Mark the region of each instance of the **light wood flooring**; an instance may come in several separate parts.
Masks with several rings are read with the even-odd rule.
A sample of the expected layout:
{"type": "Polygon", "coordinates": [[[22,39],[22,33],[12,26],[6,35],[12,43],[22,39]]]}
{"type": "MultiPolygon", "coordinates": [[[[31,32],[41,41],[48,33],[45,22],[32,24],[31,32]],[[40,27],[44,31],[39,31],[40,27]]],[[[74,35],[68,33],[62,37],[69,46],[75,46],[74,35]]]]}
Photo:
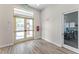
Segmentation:
{"type": "Polygon", "coordinates": [[[73,52],[67,49],[58,47],[53,44],[50,43],[46,41],[41,39],[36,39],[38,40],[31,40],[21,43],[15,45],[2,48],[0,48],[0,54],[75,54],[75,52],[73,52]]]}

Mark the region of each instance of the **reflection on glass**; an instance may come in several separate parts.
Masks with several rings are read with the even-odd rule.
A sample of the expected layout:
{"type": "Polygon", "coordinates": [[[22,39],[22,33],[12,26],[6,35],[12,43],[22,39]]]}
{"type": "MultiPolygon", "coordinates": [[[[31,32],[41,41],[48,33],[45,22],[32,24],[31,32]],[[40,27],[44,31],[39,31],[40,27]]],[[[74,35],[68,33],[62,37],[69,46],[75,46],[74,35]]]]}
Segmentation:
{"type": "Polygon", "coordinates": [[[27,39],[29,37],[33,37],[33,31],[29,31],[25,32],[27,33],[27,39]]]}
{"type": "Polygon", "coordinates": [[[68,28],[69,27],[69,23],[65,23],[65,27],[68,28]]]}
{"type": "Polygon", "coordinates": [[[71,25],[69,26],[74,28],[75,27],[75,23],[73,22],[72,22],[69,24],[71,25]]]}
{"type": "Polygon", "coordinates": [[[24,32],[16,32],[16,40],[23,39],[24,37],[24,32]]]}
{"type": "Polygon", "coordinates": [[[16,31],[24,30],[24,18],[16,17],[16,31]]]}
{"type": "Polygon", "coordinates": [[[64,44],[77,48],[78,48],[78,11],[70,13],[67,14],[64,14],[64,21],[65,19],[64,26],[64,44]]]}
{"type": "Polygon", "coordinates": [[[33,20],[31,19],[27,19],[27,30],[33,30],[33,20]]]}

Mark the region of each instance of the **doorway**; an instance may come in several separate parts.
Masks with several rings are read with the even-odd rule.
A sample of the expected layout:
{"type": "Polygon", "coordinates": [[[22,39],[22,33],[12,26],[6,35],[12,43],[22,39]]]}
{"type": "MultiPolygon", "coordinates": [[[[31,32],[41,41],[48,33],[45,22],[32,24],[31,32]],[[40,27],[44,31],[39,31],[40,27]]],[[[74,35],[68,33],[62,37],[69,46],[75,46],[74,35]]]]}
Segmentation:
{"type": "Polygon", "coordinates": [[[79,49],[78,44],[78,11],[76,10],[74,11],[72,11],[64,13],[64,47],[78,53],[78,47],[79,49]]]}
{"type": "Polygon", "coordinates": [[[28,18],[24,17],[14,16],[15,23],[14,21],[15,25],[14,28],[15,26],[15,34],[14,32],[15,36],[15,43],[20,42],[27,40],[34,39],[34,19],[32,18],[28,18]]]}

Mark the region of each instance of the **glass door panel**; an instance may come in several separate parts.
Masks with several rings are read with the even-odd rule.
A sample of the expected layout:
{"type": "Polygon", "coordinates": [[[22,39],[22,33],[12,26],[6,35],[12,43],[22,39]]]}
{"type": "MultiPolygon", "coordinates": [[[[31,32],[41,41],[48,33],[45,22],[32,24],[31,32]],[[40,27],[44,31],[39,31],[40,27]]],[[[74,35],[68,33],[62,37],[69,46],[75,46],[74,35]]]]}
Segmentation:
{"type": "Polygon", "coordinates": [[[16,31],[24,31],[24,18],[16,17],[16,31]]]}
{"type": "Polygon", "coordinates": [[[28,31],[26,32],[27,36],[26,34],[27,38],[32,37],[33,37],[33,31],[28,31]]]}
{"type": "Polygon", "coordinates": [[[27,19],[26,24],[27,24],[26,27],[26,37],[29,38],[33,37],[33,19],[27,19]]]}
{"type": "Polygon", "coordinates": [[[16,40],[23,39],[24,37],[24,32],[16,32],[16,40]]]}
{"type": "Polygon", "coordinates": [[[78,11],[75,11],[75,12],[64,14],[64,44],[68,45],[75,48],[78,48],[78,11]]]}
{"type": "Polygon", "coordinates": [[[27,30],[33,30],[33,20],[31,19],[27,19],[26,24],[27,22],[27,27],[26,25],[27,30]]]}
{"type": "Polygon", "coordinates": [[[24,18],[18,17],[16,17],[16,40],[24,39],[24,18]]]}

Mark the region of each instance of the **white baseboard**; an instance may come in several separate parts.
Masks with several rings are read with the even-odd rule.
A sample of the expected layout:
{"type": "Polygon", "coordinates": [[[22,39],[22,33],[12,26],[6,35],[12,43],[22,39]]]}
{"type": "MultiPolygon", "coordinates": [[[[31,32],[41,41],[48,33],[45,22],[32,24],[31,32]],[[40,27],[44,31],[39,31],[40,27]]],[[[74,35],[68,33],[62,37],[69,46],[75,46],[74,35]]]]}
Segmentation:
{"type": "Polygon", "coordinates": [[[2,48],[8,46],[14,45],[14,43],[9,43],[11,44],[1,45],[0,48],[2,48]]]}
{"type": "Polygon", "coordinates": [[[36,39],[43,39],[41,38],[33,38],[36,39]]]}
{"type": "Polygon", "coordinates": [[[64,44],[63,47],[70,50],[75,52],[78,53],[79,53],[79,49],[75,48],[69,46],[64,44]]]}
{"type": "Polygon", "coordinates": [[[43,39],[59,47],[63,47],[62,46],[56,43],[51,41],[44,38],[41,39],[43,39]]]}

